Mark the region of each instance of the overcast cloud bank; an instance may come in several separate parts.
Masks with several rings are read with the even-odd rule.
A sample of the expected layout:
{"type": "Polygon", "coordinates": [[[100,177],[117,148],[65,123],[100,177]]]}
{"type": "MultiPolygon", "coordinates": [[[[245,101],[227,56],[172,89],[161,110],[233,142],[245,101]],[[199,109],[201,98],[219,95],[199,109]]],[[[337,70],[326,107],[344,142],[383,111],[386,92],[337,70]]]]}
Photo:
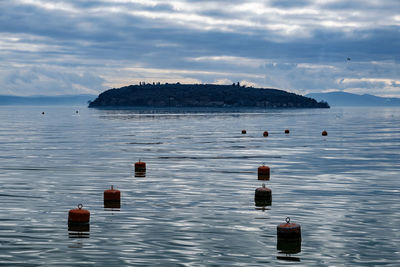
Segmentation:
{"type": "Polygon", "coordinates": [[[208,83],[227,84],[239,81],[252,86],[278,88],[302,94],[314,92],[341,91],[400,97],[400,2],[396,0],[374,1],[324,1],[314,0],[292,1],[221,1],[99,0],[95,1],[51,0],[2,0],[0,4],[0,94],[28,95],[41,94],[49,95],[98,93],[108,88],[136,84],[141,81],[154,82],[208,83]]]}

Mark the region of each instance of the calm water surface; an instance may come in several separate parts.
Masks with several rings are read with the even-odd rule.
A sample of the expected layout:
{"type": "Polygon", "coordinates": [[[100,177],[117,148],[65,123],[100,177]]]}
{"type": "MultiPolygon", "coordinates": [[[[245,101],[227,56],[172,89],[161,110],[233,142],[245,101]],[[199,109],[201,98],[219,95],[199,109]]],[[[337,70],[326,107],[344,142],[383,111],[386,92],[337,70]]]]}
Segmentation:
{"type": "Polygon", "coordinates": [[[258,266],[281,265],[316,266],[400,266],[400,108],[342,108],[307,110],[276,110],[253,112],[171,111],[101,110],[63,106],[45,107],[1,106],[0,111],[0,212],[0,265],[22,266],[74,266],[142,265],[147,266],[258,266]],[[302,227],[301,253],[287,255],[277,250],[276,226],[288,216],[302,227]],[[67,226],[68,211],[80,203],[91,212],[90,232],[88,238],[70,238],[67,226]],[[264,210],[255,209],[253,191],[263,183],[257,180],[257,167],[263,163],[271,167],[271,180],[265,183],[272,191],[272,205],[264,210]],[[112,185],[121,190],[121,210],[103,209],[103,191],[112,185]],[[140,159],[148,164],[146,178],[134,177],[132,165],[140,159]],[[266,139],[261,135],[266,129],[270,134],[266,139]],[[328,131],[328,137],[320,136],[323,129],[328,131]],[[291,130],[288,136],[282,132],[287,128],[291,130]],[[246,135],[241,134],[242,129],[248,130],[246,135]]]}

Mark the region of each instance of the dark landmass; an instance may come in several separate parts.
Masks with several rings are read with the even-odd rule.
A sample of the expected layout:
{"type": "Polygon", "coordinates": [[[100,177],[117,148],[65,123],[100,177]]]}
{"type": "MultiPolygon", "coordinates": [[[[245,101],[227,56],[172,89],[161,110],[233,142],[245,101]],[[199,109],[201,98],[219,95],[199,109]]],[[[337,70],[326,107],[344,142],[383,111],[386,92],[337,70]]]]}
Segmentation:
{"type": "Polygon", "coordinates": [[[98,108],[105,107],[219,107],[247,107],[270,108],[330,108],[326,102],[318,102],[314,99],[291,93],[282,90],[257,88],[240,86],[239,83],[231,85],[197,84],[162,84],[158,83],[148,84],[141,83],[140,85],[132,85],[116,89],[110,89],[100,94],[94,101],[90,102],[89,107],[94,107],[98,108]]]}
{"type": "Polygon", "coordinates": [[[312,93],[305,95],[315,99],[319,101],[325,101],[329,102],[333,106],[400,106],[400,98],[392,98],[380,97],[368,94],[361,95],[343,92],[331,92],[327,93],[312,93]]]}
{"type": "Polygon", "coordinates": [[[95,99],[97,95],[71,95],[49,96],[20,96],[4,95],[0,95],[0,105],[67,105],[71,104],[80,105],[85,105],[91,100],[95,99]]]}

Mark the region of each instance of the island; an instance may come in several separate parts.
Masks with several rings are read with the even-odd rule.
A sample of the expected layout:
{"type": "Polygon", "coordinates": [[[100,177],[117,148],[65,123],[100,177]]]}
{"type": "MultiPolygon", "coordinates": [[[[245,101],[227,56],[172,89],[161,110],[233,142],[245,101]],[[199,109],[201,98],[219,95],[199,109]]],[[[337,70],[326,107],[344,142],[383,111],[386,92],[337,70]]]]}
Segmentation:
{"type": "Polygon", "coordinates": [[[146,83],[142,82],[137,85],[131,85],[116,89],[116,88],[107,90],[102,93],[93,101],[89,101],[89,108],[126,107],[215,107],[219,108],[230,107],[244,107],[248,108],[252,107],[263,108],[329,108],[328,103],[323,101],[317,102],[315,99],[276,89],[264,88],[256,88],[243,86],[238,83],[230,85],[202,84],[184,84],[176,83],[172,84],[168,83],[163,84],[159,83],[146,83]]]}

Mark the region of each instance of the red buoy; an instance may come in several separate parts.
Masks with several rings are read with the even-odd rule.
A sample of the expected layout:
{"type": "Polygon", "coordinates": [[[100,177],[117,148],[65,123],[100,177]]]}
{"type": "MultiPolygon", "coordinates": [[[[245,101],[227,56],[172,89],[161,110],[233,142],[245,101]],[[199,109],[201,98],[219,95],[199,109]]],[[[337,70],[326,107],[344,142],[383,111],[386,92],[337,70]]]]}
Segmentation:
{"type": "Polygon", "coordinates": [[[289,129],[285,129],[284,133],[285,131],[285,134],[289,134],[290,133],[289,129]]]}
{"type": "Polygon", "coordinates": [[[139,160],[139,161],[134,164],[135,172],[135,177],[145,177],[146,171],[146,163],[139,160]]]}
{"type": "Polygon", "coordinates": [[[270,178],[270,169],[267,165],[266,167],[264,164],[262,166],[258,167],[258,180],[269,180],[270,178]]]}
{"type": "Polygon", "coordinates": [[[242,134],[246,134],[248,132],[246,130],[242,130],[242,134]]]}
{"type": "Polygon", "coordinates": [[[294,223],[290,223],[290,218],[288,217],[285,219],[286,223],[279,224],[277,227],[277,231],[278,241],[279,239],[290,240],[301,240],[301,228],[299,224],[294,223]]]}
{"type": "Polygon", "coordinates": [[[263,135],[264,137],[268,137],[268,131],[264,131],[263,135]]]}
{"type": "Polygon", "coordinates": [[[68,219],[68,229],[71,231],[89,231],[90,212],[88,210],[82,209],[83,205],[79,204],[77,209],[73,209],[69,210],[68,219]]]}
{"type": "Polygon", "coordinates": [[[326,130],[322,131],[322,136],[327,136],[328,134],[326,130]]]}
{"type": "Polygon", "coordinates": [[[146,163],[139,160],[139,161],[134,164],[135,168],[135,172],[146,172],[146,163]]]}
{"type": "Polygon", "coordinates": [[[255,204],[257,207],[264,206],[270,206],[272,202],[272,192],[270,188],[265,187],[265,184],[262,184],[262,187],[256,189],[255,192],[255,196],[254,201],[255,199],[255,204]]]}
{"type": "Polygon", "coordinates": [[[113,188],[113,184],[110,189],[104,191],[104,207],[107,208],[120,208],[120,191],[113,188]]]}

